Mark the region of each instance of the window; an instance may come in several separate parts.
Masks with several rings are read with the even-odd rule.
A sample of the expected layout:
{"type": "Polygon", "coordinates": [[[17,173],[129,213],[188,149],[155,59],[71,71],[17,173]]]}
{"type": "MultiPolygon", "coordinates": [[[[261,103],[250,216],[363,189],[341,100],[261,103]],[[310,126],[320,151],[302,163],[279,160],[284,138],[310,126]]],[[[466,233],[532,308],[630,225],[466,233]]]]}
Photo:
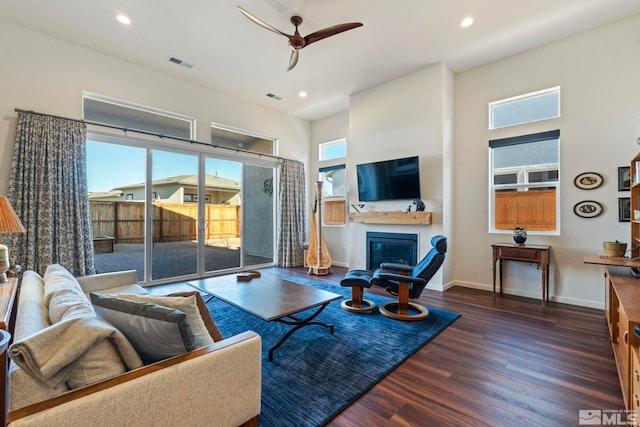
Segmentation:
{"type": "Polygon", "coordinates": [[[195,119],[175,113],[163,111],[149,107],[138,105],[123,101],[113,99],[99,95],[83,93],[83,118],[90,121],[119,126],[133,130],[140,130],[183,139],[192,139],[194,123],[195,119]]]}
{"type": "Polygon", "coordinates": [[[489,129],[493,129],[560,117],[560,87],[556,87],[518,96],[489,103],[489,129]]]}
{"type": "Polygon", "coordinates": [[[511,230],[516,227],[523,227],[530,231],[558,234],[559,230],[559,152],[559,130],[489,141],[490,153],[490,231],[511,230]]]}
{"type": "Polygon", "coordinates": [[[275,154],[275,140],[250,134],[248,132],[242,131],[221,125],[217,124],[213,124],[211,128],[211,143],[214,145],[228,148],[245,150],[272,155],[275,154]]]}
{"type": "Polygon", "coordinates": [[[323,168],[320,168],[320,173],[322,184],[323,200],[324,206],[323,213],[324,225],[344,225],[346,221],[346,180],[345,165],[342,164],[323,168]]]}
{"type": "Polygon", "coordinates": [[[346,175],[345,164],[336,164],[336,159],[341,159],[346,157],[346,139],[338,140],[319,144],[319,161],[327,165],[319,168],[320,178],[323,184],[323,220],[325,225],[342,225],[346,224],[346,215],[347,211],[346,196],[346,175]]]}
{"type": "MultiPolygon", "coordinates": [[[[122,101],[115,102],[116,108],[112,109],[108,100],[93,102],[94,98],[84,97],[84,118],[161,137],[158,141],[153,138],[92,132],[87,135],[87,178],[89,190],[93,232],[95,236],[116,236],[114,251],[128,251],[138,273],[138,281],[147,284],[166,283],[186,277],[201,277],[216,272],[273,265],[275,245],[275,215],[277,191],[264,191],[266,182],[273,182],[278,166],[277,161],[226,153],[224,157],[212,145],[175,143],[162,137],[169,136],[190,139],[193,122],[180,115],[141,107],[122,101]],[[113,164],[121,165],[118,175],[113,173],[113,164]],[[174,133],[167,131],[176,128],[182,131],[174,133]],[[180,256],[181,262],[175,263],[176,256],[180,256]],[[123,193],[127,201],[120,200],[123,193]]],[[[121,269],[122,265],[100,255],[95,257],[96,269],[107,272],[121,269]]],[[[268,153],[272,153],[275,140],[269,140],[268,153]]]]}
{"type": "Polygon", "coordinates": [[[319,161],[324,161],[347,157],[346,156],[346,139],[342,139],[336,141],[319,144],[319,161]]]}

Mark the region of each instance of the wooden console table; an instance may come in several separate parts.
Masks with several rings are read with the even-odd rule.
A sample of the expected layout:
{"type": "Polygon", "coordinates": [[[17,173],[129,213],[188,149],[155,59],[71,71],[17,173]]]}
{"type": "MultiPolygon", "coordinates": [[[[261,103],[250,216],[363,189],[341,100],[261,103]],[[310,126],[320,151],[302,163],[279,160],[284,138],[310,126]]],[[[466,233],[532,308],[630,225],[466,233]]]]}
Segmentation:
{"type": "Polygon", "coordinates": [[[493,293],[496,294],[496,269],[497,261],[500,260],[500,273],[499,277],[500,283],[500,293],[502,293],[502,264],[504,260],[536,263],[542,271],[542,300],[544,305],[548,301],[549,281],[549,267],[551,246],[545,245],[518,245],[511,243],[498,243],[492,244],[493,252],[493,293]]]}

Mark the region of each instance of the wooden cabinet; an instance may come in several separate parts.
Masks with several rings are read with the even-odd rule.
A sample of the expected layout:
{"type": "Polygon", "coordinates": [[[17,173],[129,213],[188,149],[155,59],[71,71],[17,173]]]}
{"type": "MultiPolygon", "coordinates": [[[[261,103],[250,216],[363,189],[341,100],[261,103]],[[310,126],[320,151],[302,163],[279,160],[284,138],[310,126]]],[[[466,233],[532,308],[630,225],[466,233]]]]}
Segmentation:
{"type": "Polygon", "coordinates": [[[631,362],[632,363],[630,372],[631,378],[631,386],[630,395],[631,399],[630,405],[630,409],[637,413],[640,409],[640,364],[638,351],[638,347],[632,347],[631,362]]]}
{"type": "Polygon", "coordinates": [[[614,267],[607,267],[605,276],[606,280],[606,307],[605,311],[607,323],[609,328],[612,350],[616,365],[626,408],[630,410],[640,408],[640,362],[638,358],[638,348],[640,341],[633,332],[633,327],[640,324],[640,279],[632,277],[629,273],[628,268],[614,267]]]}

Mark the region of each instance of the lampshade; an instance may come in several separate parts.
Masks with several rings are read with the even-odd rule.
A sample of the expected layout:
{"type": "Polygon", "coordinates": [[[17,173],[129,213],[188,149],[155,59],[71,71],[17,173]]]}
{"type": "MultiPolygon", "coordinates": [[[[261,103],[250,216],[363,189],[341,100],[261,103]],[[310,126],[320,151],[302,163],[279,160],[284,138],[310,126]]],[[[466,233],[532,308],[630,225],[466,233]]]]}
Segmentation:
{"type": "Polygon", "coordinates": [[[26,231],[20,220],[13,209],[11,205],[5,196],[0,196],[0,233],[23,233],[26,231]]]}

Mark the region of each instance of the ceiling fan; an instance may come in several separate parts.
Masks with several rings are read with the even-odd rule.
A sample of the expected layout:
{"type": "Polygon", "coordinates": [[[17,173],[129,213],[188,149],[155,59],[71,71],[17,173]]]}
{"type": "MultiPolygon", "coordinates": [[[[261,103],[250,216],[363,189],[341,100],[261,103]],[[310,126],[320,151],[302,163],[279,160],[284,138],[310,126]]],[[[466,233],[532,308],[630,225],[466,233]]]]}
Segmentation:
{"type": "Polygon", "coordinates": [[[301,36],[298,30],[298,26],[302,24],[303,20],[300,16],[292,16],[290,20],[295,27],[295,31],[293,35],[287,34],[264,22],[239,6],[239,10],[248,18],[255,23],[266,29],[289,38],[289,46],[292,50],[289,65],[286,71],[289,71],[295,67],[298,61],[299,54],[299,50],[312,43],[348,30],[363,26],[363,23],[349,23],[339,24],[325,28],[310,34],[304,37],[301,36]]]}

